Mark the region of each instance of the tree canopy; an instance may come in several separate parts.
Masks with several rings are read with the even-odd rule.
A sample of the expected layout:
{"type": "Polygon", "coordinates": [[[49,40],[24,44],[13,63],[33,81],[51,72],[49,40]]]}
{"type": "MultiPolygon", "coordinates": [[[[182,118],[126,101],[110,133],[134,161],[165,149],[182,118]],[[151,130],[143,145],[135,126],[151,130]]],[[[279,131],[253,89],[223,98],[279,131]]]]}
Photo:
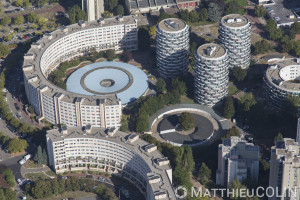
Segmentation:
{"type": "Polygon", "coordinates": [[[223,108],[223,114],[225,118],[229,119],[233,117],[235,113],[234,100],[232,96],[229,96],[225,98],[225,100],[223,108]]]}
{"type": "Polygon", "coordinates": [[[5,56],[11,53],[11,51],[9,47],[8,46],[1,43],[0,44],[0,57],[3,56],[5,56]]]}
{"type": "Polygon", "coordinates": [[[162,78],[158,78],[156,84],[156,88],[158,93],[162,93],[166,91],[166,83],[164,79],[162,78]]]}
{"type": "Polygon", "coordinates": [[[183,112],[179,117],[179,121],[181,125],[182,129],[186,131],[192,129],[193,127],[194,129],[196,125],[195,124],[194,118],[192,114],[187,112],[183,112]]]}
{"type": "Polygon", "coordinates": [[[252,93],[250,92],[251,93],[246,93],[241,97],[240,101],[243,111],[250,111],[250,108],[256,104],[257,103],[252,93]]]}
{"type": "Polygon", "coordinates": [[[145,26],[141,26],[138,30],[138,46],[139,50],[147,50],[150,46],[150,35],[147,27],[145,26]]]}
{"type": "Polygon", "coordinates": [[[236,66],[232,69],[232,73],[235,79],[239,82],[244,80],[247,75],[247,71],[246,69],[242,69],[241,67],[236,66]]]}
{"type": "Polygon", "coordinates": [[[208,20],[213,21],[211,22],[216,22],[220,20],[222,15],[222,12],[221,12],[219,7],[218,4],[211,2],[210,4],[209,2],[208,9],[208,20]]]}
{"type": "Polygon", "coordinates": [[[73,6],[68,9],[69,19],[71,24],[77,23],[81,20],[87,20],[87,16],[84,10],[83,10],[77,5],[75,5],[73,6]]]}
{"type": "Polygon", "coordinates": [[[11,139],[8,144],[8,147],[7,147],[10,152],[14,153],[19,152],[23,152],[26,148],[27,150],[28,145],[27,141],[22,139],[19,139],[15,137],[16,138],[11,139]]]}

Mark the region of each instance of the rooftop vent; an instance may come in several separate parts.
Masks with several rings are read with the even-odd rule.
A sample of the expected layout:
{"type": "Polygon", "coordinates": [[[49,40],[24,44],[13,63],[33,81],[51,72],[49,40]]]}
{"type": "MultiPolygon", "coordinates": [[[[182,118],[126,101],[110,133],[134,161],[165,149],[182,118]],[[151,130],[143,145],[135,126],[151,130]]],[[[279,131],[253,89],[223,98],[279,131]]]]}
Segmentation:
{"type": "Polygon", "coordinates": [[[169,164],[169,161],[167,157],[162,157],[164,158],[160,158],[156,159],[156,163],[160,166],[167,165],[169,164]]]}
{"type": "Polygon", "coordinates": [[[216,50],[216,46],[210,46],[206,48],[204,52],[205,52],[206,55],[211,56],[212,56],[212,55],[215,51],[216,50]]]}
{"type": "Polygon", "coordinates": [[[124,19],[124,17],[123,16],[119,16],[118,18],[117,16],[117,21],[123,21],[124,19]]]}
{"type": "Polygon", "coordinates": [[[128,141],[131,143],[135,142],[139,137],[138,135],[134,134],[130,134],[128,137],[128,141]]]}
{"type": "Polygon", "coordinates": [[[116,134],[117,129],[114,127],[110,128],[109,128],[107,132],[108,135],[110,136],[114,136],[115,132],[116,134]]]}
{"type": "Polygon", "coordinates": [[[90,134],[92,129],[92,126],[90,125],[86,125],[85,130],[84,128],[85,133],[86,133],[90,134]]]}
{"type": "Polygon", "coordinates": [[[229,23],[239,23],[243,22],[243,19],[239,18],[229,18],[229,20],[228,18],[226,22],[229,23]]]}
{"type": "Polygon", "coordinates": [[[147,153],[150,153],[156,150],[157,150],[157,146],[156,146],[153,144],[148,144],[150,145],[146,145],[144,148],[147,153]]]}
{"type": "Polygon", "coordinates": [[[148,178],[148,180],[150,184],[159,183],[161,179],[160,176],[152,173],[148,173],[150,174],[147,174],[148,178]]]}
{"type": "Polygon", "coordinates": [[[67,126],[62,126],[61,130],[62,134],[67,134],[68,133],[67,126]]]}
{"type": "Polygon", "coordinates": [[[178,30],[179,28],[179,24],[177,22],[170,20],[166,20],[165,22],[164,20],[164,24],[169,28],[172,28],[178,30]]]}
{"type": "Polygon", "coordinates": [[[81,19],[78,23],[79,26],[84,28],[86,26],[86,22],[82,20],[81,19]]]}

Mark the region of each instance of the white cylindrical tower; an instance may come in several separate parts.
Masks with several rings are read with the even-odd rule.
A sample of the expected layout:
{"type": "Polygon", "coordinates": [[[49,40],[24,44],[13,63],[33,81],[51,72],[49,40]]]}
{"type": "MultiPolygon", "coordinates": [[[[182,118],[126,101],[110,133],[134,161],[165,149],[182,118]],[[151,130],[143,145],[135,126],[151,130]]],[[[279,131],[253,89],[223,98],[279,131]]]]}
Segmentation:
{"type": "Polygon", "coordinates": [[[188,70],[189,43],[189,27],[183,20],[175,18],[170,18],[162,21],[157,25],[156,38],[156,42],[157,64],[158,70],[161,76],[165,78],[172,78],[180,75],[184,73],[188,70]]]}
{"type": "Polygon", "coordinates": [[[221,20],[219,30],[219,43],[223,45],[228,51],[229,61],[229,67],[232,68],[236,66],[243,68],[248,68],[250,64],[251,42],[251,24],[249,19],[244,16],[237,14],[232,14],[224,16],[221,20]]]}
{"type": "Polygon", "coordinates": [[[222,45],[216,44],[211,43],[209,44],[205,44],[201,46],[196,50],[195,55],[195,65],[194,88],[194,95],[195,101],[201,104],[209,106],[213,106],[221,100],[227,95],[228,91],[228,58],[227,51],[222,45]]]}

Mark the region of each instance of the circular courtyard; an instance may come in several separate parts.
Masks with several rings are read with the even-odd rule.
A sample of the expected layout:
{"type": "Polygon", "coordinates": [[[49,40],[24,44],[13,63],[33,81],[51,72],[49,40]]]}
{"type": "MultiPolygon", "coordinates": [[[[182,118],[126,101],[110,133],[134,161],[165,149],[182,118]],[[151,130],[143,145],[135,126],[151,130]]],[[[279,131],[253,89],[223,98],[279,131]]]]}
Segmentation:
{"type": "Polygon", "coordinates": [[[147,91],[148,87],[148,79],[145,73],[140,69],[135,66],[126,63],[118,62],[101,62],[97,63],[90,64],[78,69],[69,76],[66,83],[67,89],[68,91],[84,95],[91,95],[102,96],[110,94],[116,94],[119,99],[121,100],[122,104],[126,104],[137,99],[141,96],[147,91]]]}

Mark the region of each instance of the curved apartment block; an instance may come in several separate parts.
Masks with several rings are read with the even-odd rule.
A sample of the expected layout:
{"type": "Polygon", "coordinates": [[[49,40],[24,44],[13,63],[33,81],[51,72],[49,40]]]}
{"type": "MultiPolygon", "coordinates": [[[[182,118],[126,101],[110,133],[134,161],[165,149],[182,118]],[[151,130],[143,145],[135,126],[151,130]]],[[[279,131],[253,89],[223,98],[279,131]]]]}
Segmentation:
{"type": "Polygon", "coordinates": [[[156,53],[157,63],[158,70],[161,76],[165,78],[172,78],[180,75],[184,73],[188,70],[189,43],[189,27],[183,20],[174,18],[170,18],[162,21],[157,25],[156,38],[156,53]]]}
{"type": "Polygon", "coordinates": [[[56,173],[61,173],[66,171],[81,170],[88,170],[101,171],[115,174],[124,177],[133,183],[145,196],[147,200],[159,199],[172,200],[176,199],[172,185],[172,169],[167,158],[160,153],[155,145],[146,143],[144,140],[139,139],[139,136],[134,134],[128,134],[118,131],[114,128],[107,130],[90,126],[82,127],[64,127],[60,130],[56,129],[47,131],[47,149],[49,157],[49,163],[56,173]]]}
{"type": "Polygon", "coordinates": [[[243,68],[248,68],[250,64],[251,42],[251,23],[249,19],[244,16],[236,14],[231,14],[223,17],[220,22],[219,33],[219,43],[223,45],[228,51],[229,61],[229,67],[232,68],[236,66],[243,68]]]}
{"type": "Polygon", "coordinates": [[[300,96],[300,59],[287,59],[271,64],[265,72],[264,81],[264,86],[266,101],[276,108],[280,108],[282,104],[288,96],[300,96]]]}
{"type": "Polygon", "coordinates": [[[110,49],[121,50],[137,50],[137,24],[135,19],[130,16],[116,18],[102,19],[98,21],[86,22],[82,22],[61,28],[49,34],[45,34],[37,43],[32,44],[30,49],[24,57],[23,70],[24,81],[26,93],[29,103],[33,106],[40,120],[44,119],[54,124],[65,124],[71,126],[80,126],[91,125],[101,127],[113,127],[120,126],[121,114],[121,101],[114,95],[108,95],[103,97],[88,95],[82,95],[66,91],[54,85],[47,80],[48,75],[61,63],[83,55],[89,52],[90,48],[94,48],[98,51],[110,49]]]}
{"type": "Polygon", "coordinates": [[[195,101],[203,105],[212,106],[217,103],[221,100],[227,95],[228,91],[228,78],[229,80],[228,73],[229,75],[228,66],[228,59],[227,50],[222,46],[218,44],[214,44],[210,43],[211,44],[205,44],[201,46],[196,50],[195,55],[195,66],[194,85],[194,89],[195,101]]]}

